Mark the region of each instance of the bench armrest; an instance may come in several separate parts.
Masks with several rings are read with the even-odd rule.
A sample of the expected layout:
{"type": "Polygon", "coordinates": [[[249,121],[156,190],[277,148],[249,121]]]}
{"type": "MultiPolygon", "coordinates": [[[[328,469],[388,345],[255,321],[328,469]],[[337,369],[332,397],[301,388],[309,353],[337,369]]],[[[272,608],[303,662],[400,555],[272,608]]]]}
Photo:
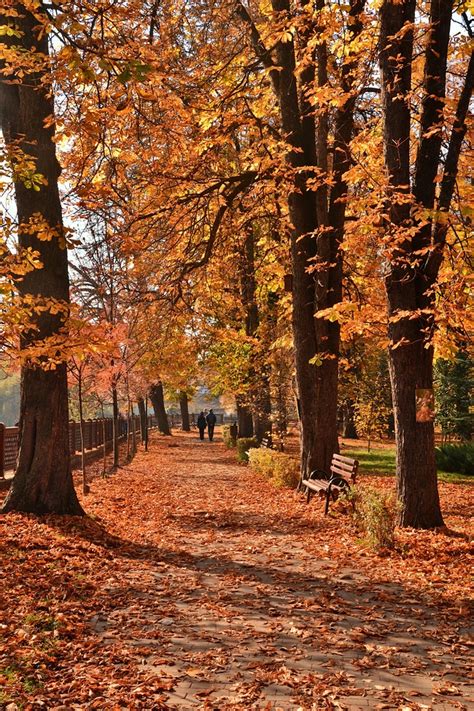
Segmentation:
{"type": "Polygon", "coordinates": [[[332,487],[332,485],[349,489],[351,485],[349,481],[343,477],[338,475],[332,475],[330,479],[329,478],[329,483],[332,487]]]}
{"type": "Polygon", "coordinates": [[[316,479],[330,481],[331,477],[331,475],[326,472],[322,470],[313,470],[309,475],[307,480],[316,479]]]}

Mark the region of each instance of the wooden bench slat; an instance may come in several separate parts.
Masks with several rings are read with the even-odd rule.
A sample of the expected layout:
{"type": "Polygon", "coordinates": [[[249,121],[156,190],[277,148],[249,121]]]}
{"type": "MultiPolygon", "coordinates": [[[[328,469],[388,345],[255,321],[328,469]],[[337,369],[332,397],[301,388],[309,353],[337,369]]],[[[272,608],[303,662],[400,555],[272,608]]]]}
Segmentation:
{"type": "Polygon", "coordinates": [[[345,462],[338,459],[333,458],[332,463],[331,461],[331,466],[338,466],[349,470],[353,470],[358,464],[357,460],[352,460],[352,462],[345,462]]]}
{"type": "Polygon", "coordinates": [[[349,472],[341,470],[336,467],[331,467],[331,472],[333,476],[336,476],[341,477],[351,482],[354,478],[354,472],[349,472]]]}
{"type": "Polygon", "coordinates": [[[333,460],[339,461],[352,465],[357,462],[357,460],[338,454],[334,454],[333,456],[333,460]]]}
{"type": "Polygon", "coordinates": [[[333,462],[330,467],[331,471],[335,470],[338,473],[343,473],[351,475],[356,469],[356,467],[355,466],[351,466],[347,464],[341,464],[337,462],[333,462]]]}

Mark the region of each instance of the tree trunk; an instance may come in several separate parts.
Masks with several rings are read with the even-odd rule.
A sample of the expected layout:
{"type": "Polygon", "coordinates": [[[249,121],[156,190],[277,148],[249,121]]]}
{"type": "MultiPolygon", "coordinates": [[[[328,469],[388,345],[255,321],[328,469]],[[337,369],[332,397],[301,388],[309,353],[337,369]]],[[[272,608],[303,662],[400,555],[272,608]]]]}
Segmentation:
{"type": "Polygon", "coordinates": [[[351,400],[346,400],[343,405],[343,430],[342,434],[344,438],[357,439],[358,437],[354,419],[354,402],[351,400]]]}
{"type": "Polygon", "coordinates": [[[180,391],[179,401],[181,414],[182,426],[182,430],[186,432],[191,432],[189,413],[188,402],[188,394],[184,391],[180,391]]]}
{"type": "Polygon", "coordinates": [[[391,351],[390,364],[395,420],[395,430],[397,445],[397,483],[398,495],[402,505],[400,520],[401,525],[419,528],[430,528],[443,525],[437,485],[433,422],[416,422],[415,388],[432,388],[432,350],[424,348],[423,339],[418,341],[391,351]]]}
{"type": "MultiPolygon", "coordinates": [[[[25,275],[19,286],[21,296],[42,300],[54,299],[68,307],[69,299],[67,255],[63,240],[62,214],[57,184],[60,168],[56,158],[53,127],[50,120],[54,113],[53,100],[46,69],[39,68],[35,74],[28,69],[23,76],[12,68],[0,78],[0,120],[6,147],[11,150],[18,146],[36,160],[35,171],[43,176],[47,184],[36,184],[37,190],[18,180],[14,184],[19,225],[20,248],[30,247],[38,252],[43,266],[25,275]],[[31,229],[32,217],[38,213],[51,230],[50,240],[38,239],[37,232],[45,226],[31,229]]],[[[11,488],[2,508],[3,512],[16,510],[42,514],[83,514],[73,486],[69,448],[67,375],[65,363],[61,363],[52,371],[27,363],[21,372],[21,403],[19,433],[20,446],[17,471],[11,488]]],[[[41,67],[41,56],[48,55],[48,39],[39,17],[34,17],[18,4],[19,17],[0,16],[0,23],[14,25],[22,32],[22,38],[2,36],[2,42],[20,44],[26,51],[26,64],[33,58],[40,60],[35,66],[41,67]]],[[[57,316],[47,311],[35,318],[38,329],[23,336],[22,348],[54,336],[63,326],[64,314],[57,316]]],[[[42,14],[41,5],[37,10],[38,15],[42,14]]]]}
{"type": "Polygon", "coordinates": [[[145,437],[144,444],[145,452],[148,452],[149,435],[148,416],[148,397],[149,396],[145,397],[145,416],[146,422],[145,433],[145,437]]]}
{"type": "Polygon", "coordinates": [[[272,429],[272,419],[271,421],[272,408],[270,388],[270,379],[267,372],[268,368],[266,365],[262,365],[263,372],[260,376],[259,381],[259,390],[255,393],[253,413],[253,427],[256,439],[260,443],[265,437],[271,441],[272,429]]]}
{"type": "Polygon", "coordinates": [[[105,477],[107,468],[107,437],[106,422],[103,407],[102,408],[102,418],[101,422],[102,432],[102,476],[105,477]]]}
{"type": "MultiPolygon", "coordinates": [[[[286,160],[293,173],[294,188],[288,194],[288,209],[291,226],[291,255],[293,279],[293,316],[292,320],[301,433],[301,467],[303,477],[316,468],[328,471],[333,453],[338,451],[337,420],[337,399],[339,340],[339,325],[317,317],[317,312],[332,307],[341,300],[342,264],[339,248],[344,229],[346,185],[342,177],[349,164],[348,144],[352,136],[354,103],[357,90],[354,68],[356,59],[350,52],[341,69],[342,80],[341,93],[347,100],[338,112],[335,130],[335,143],[338,151],[342,148],[340,157],[335,150],[331,194],[325,185],[315,193],[307,188],[307,179],[316,173],[315,168],[326,171],[328,162],[328,112],[320,113],[317,146],[313,110],[306,100],[306,91],[314,87],[314,70],[306,66],[297,78],[294,40],[290,36],[276,42],[272,52],[267,49],[246,7],[240,2],[236,11],[249,28],[251,43],[258,59],[267,69],[278,101],[282,131],[287,145],[286,160]]],[[[349,36],[354,40],[362,27],[359,17],[364,8],[365,0],[350,0],[348,23],[349,36]]],[[[277,22],[290,20],[295,11],[289,0],[272,0],[272,8],[277,22]]],[[[318,43],[318,82],[320,86],[327,81],[327,54],[323,34],[318,43]]],[[[319,33],[318,27],[311,31],[299,28],[300,50],[319,33]]],[[[309,4],[302,0],[298,13],[298,23],[304,11],[309,4]]],[[[317,0],[316,9],[324,10],[324,0],[317,0]]],[[[311,21],[309,16],[305,19],[311,28],[311,21]]]]}
{"type": "Polygon", "coordinates": [[[169,425],[164,403],[163,383],[161,381],[150,387],[150,397],[158,423],[158,427],[161,433],[165,435],[171,435],[171,431],[169,425]]]}
{"type": "MultiPolygon", "coordinates": [[[[415,392],[417,388],[433,388],[433,350],[431,342],[434,326],[434,305],[432,288],[437,278],[444,242],[429,216],[435,205],[437,176],[440,161],[442,112],[444,104],[446,71],[453,0],[433,0],[430,7],[430,29],[426,50],[420,137],[414,174],[413,194],[417,204],[413,205],[407,198],[410,185],[410,116],[411,67],[413,48],[413,33],[409,28],[415,17],[415,0],[400,4],[385,0],[381,9],[381,50],[380,59],[383,91],[385,163],[388,171],[391,193],[390,221],[393,226],[393,246],[389,272],[386,282],[390,321],[390,366],[397,445],[397,479],[401,510],[400,521],[402,525],[420,528],[430,528],[442,525],[436,473],[433,421],[416,422],[415,392]],[[417,214],[421,206],[428,216],[417,224],[417,214]],[[401,229],[410,228],[404,239],[401,229]]],[[[456,114],[456,121],[446,158],[438,205],[438,209],[448,211],[452,194],[450,183],[453,168],[456,173],[460,147],[459,138],[465,118],[462,111],[456,114]]],[[[466,97],[465,90],[469,80],[469,71],[458,107],[465,104],[467,110],[473,81],[466,97]]]]}
{"type": "Polygon", "coordinates": [[[251,408],[247,404],[246,405],[241,397],[237,396],[236,399],[237,419],[238,429],[238,438],[247,438],[252,437],[254,433],[252,413],[251,408]]]}
{"type": "Polygon", "coordinates": [[[113,456],[113,468],[116,469],[119,465],[119,415],[118,400],[117,389],[115,384],[113,384],[112,389],[113,424],[113,440],[112,444],[113,456]]]}
{"type": "Polygon", "coordinates": [[[278,437],[278,446],[280,451],[284,451],[284,442],[288,427],[288,411],[286,390],[287,384],[280,369],[276,374],[276,396],[275,400],[276,410],[275,416],[276,422],[276,429],[278,437]]]}
{"type": "MultiPolygon", "coordinates": [[[[259,331],[260,321],[260,315],[256,291],[255,256],[255,237],[253,225],[250,223],[247,228],[241,257],[241,274],[240,278],[242,303],[245,311],[245,331],[247,336],[254,339],[250,355],[250,364],[248,377],[250,386],[251,411],[253,420],[252,430],[259,442],[265,437],[271,437],[271,401],[269,367],[266,361],[268,349],[264,347],[259,331]]],[[[243,429],[248,432],[249,428],[247,423],[242,422],[243,429]]]]}
{"type": "Polygon", "coordinates": [[[144,399],[140,397],[137,399],[137,403],[139,412],[140,422],[140,431],[141,439],[142,443],[145,443],[146,437],[147,423],[147,419],[145,403],[144,399]]]}
{"type": "Polygon", "coordinates": [[[81,460],[82,482],[82,488],[83,494],[89,493],[89,488],[87,482],[85,455],[85,447],[84,426],[83,405],[82,382],[82,367],[79,365],[78,382],[78,399],[79,409],[80,429],[81,451],[81,460]]]}

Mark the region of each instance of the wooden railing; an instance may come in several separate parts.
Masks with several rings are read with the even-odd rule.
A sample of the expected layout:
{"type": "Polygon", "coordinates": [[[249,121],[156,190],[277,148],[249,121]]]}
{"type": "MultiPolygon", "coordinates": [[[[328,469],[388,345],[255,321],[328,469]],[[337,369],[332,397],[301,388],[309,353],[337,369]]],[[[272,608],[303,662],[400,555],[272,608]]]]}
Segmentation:
{"type": "MultiPolygon", "coordinates": [[[[89,452],[99,448],[104,444],[104,433],[106,445],[113,442],[113,418],[84,420],[84,449],[89,452]]],[[[0,478],[4,478],[5,472],[15,469],[18,455],[18,427],[6,427],[0,422],[0,478]]],[[[72,456],[81,451],[81,445],[80,422],[69,421],[69,435],[70,451],[72,456]]],[[[118,423],[118,438],[123,440],[127,435],[129,425],[131,432],[140,433],[140,416],[133,416],[130,420],[128,425],[127,419],[119,418],[118,423]]],[[[148,424],[149,429],[156,427],[156,417],[149,415],[148,424]]]]}

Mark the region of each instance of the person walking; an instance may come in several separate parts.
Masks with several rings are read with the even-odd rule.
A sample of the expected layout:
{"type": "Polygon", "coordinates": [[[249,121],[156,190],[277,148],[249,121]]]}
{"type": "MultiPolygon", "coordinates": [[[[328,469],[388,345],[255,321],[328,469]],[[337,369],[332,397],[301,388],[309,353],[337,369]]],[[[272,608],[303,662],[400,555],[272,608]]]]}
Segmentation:
{"type": "Polygon", "coordinates": [[[206,418],[203,411],[201,411],[197,419],[197,426],[199,431],[200,439],[200,440],[204,440],[204,433],[207,425],[206,418]]]}
{"type": "Polygon", "coordinates": [[[209,440],[212,441],[213,439],[214,429],[217,419],[215,414],[214,414],[212,409],[211,408],[206,418],[207,423],[209,440]]]}

